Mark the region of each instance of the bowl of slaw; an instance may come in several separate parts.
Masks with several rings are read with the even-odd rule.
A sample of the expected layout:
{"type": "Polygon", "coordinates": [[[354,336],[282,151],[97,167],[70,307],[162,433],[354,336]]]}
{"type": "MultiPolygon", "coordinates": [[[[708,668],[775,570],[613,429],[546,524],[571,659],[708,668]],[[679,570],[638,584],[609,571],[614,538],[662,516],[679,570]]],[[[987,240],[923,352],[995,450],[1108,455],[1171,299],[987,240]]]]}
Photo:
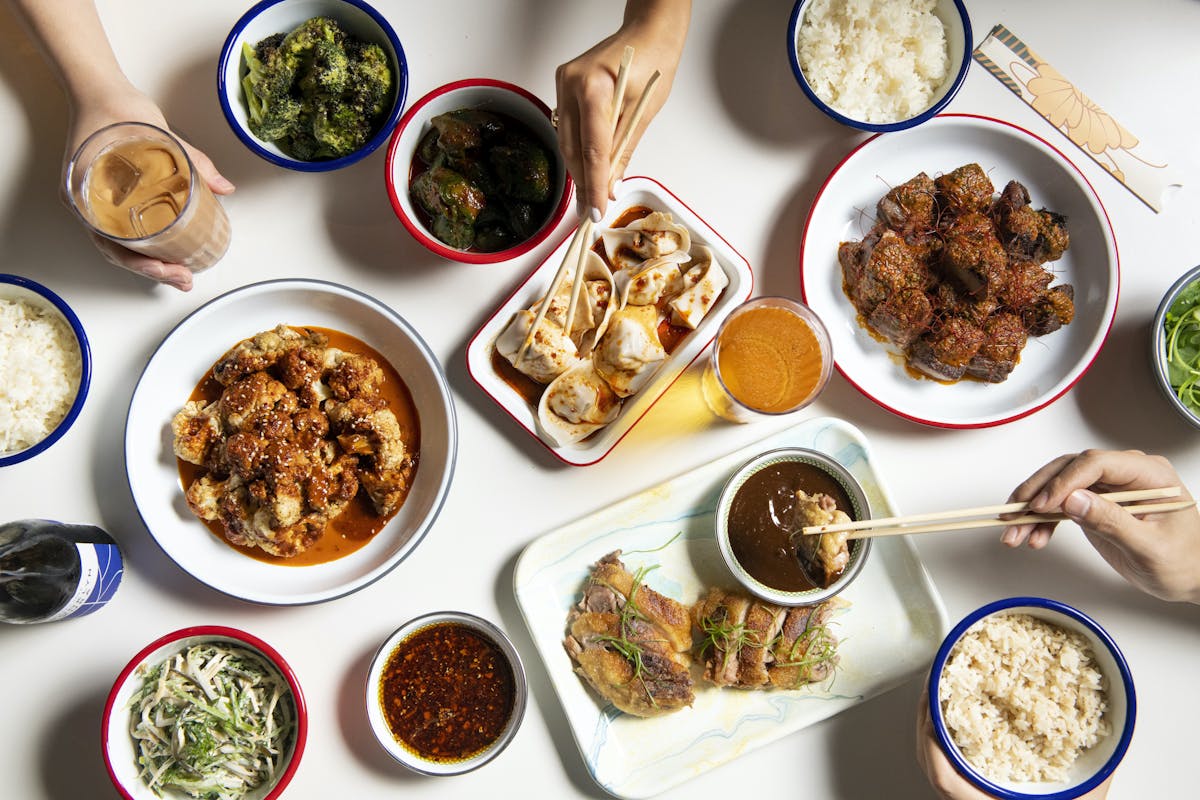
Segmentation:
{"type": "Polygon", "coordinates": [[[101,724],[102,754],[113,785],[125,800],[215,797],[242,800],[273,800],[281,795],[297,769],[306,744],[308,723],[304,698],[293,670],[278,652],[258,638],[238,629],[216,626],[199,626],[173,631],[148,644],[122,669],[108,696],[101,724]]]}

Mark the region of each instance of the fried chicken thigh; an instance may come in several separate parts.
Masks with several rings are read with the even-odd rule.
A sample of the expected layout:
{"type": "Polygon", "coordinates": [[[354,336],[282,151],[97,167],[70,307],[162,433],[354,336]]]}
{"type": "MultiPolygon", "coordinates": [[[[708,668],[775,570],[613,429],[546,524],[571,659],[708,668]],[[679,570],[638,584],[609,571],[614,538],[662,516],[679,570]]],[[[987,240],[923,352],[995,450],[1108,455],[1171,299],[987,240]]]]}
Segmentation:
{"type": "Polygon", "coordinates": [[[568,634],[563,643],[579,674],[603,697],[624,712],[643,717],[662,715],[692,704],[694,697],[689,654],[692,644],[691,620],[686,607],[643,584],[644,572],[631,574],[619,559],[620,551],[614,551],[597,562],[587,582],[581,600],[568,616],[568,634]]]}

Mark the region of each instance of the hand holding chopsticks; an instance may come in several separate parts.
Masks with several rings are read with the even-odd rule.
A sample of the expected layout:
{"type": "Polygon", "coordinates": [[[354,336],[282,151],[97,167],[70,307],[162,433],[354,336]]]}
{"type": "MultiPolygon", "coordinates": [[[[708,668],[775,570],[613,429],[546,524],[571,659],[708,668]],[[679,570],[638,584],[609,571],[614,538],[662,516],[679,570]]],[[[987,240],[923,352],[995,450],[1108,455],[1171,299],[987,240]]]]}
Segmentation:
{"type": "MultiPolygon", "coordinates": [[[[1028,510],[1029,503],[1018,502],[1006,504],[860,521],[801,528],[801,535],[811,535],[830,532],[848,532],[851,539],[964,530],[1067,520],[1067,515],[1060,513],[1031,513],[1005,519],[999,516],[1028,510]]],[[[1114,503],[1121,504],[1176,497],[1182,493],[1179,486],[1108,493],[1098,496],[1114,503]]],[[[1129,512],[1140,515],[1176,511],[1196,506],[1195,500],[1131,505],[1124,506],[1129,512]]]]}
{"type": "MultiPolygon", "coordinates": [[[[544,320],[552,299],[557,295],[568,272],[573,273],[573,282],[563,327],[566,335],[570,335],[577,303],[581,294],[586,261],[594,226],[599,220],[591,218],[586,218],[581,221],[568,248],[567,254],[555,275],[549,290],[540,306],[515,358],[514,364],[520,364],[537,331],[544,320]]],[[[619,139],[614,142],[610,160],[609,185],[615,180],[623,154],[644,114],[648,102],[660,77],[660,73],[656,69],[646,84],[632,114],[619,139]]],[[[634,54],[632,46],[626,48],[620,64],[612,107],[612,129],[615,137],[619,121],[619,111],[623,105],[629,70],[634,54]]]]}

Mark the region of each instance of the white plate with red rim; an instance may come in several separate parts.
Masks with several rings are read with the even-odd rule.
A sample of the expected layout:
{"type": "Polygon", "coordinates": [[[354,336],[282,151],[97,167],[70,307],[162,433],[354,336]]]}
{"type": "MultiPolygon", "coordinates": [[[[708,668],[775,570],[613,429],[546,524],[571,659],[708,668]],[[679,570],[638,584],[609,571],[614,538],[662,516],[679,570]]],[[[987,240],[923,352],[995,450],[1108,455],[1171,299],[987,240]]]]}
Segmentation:
{"type": "Polygon", "coordinates": [[[976,428],[1000,425],[1034,413],[1062,396],[1083,376],[1100,351],[1115,316],[1119,284],[1119,262],[1114,234],[1107,214],[1091,184],[1068,158],[1039,136],[1009,123],[984,116],[942,115],[910,130],[873,136],[848,155],[831,173],[817,196],[804,233],[800,254],[801,285],[805,302],[821,317],[830,332],[837,370],[869,399],[901,417],[928,425],[947,428],[976,428]],[[1066,216],[1071,245],[1060,260],[1049,265],[1057,283],[1074,285],[1076,316],[1072,323],[1047,336],[1031,337],[1009,379],[995,385],[967,379],[950,385],[910,376],[897,349],[882,344],[858,323],[856,311],[842,290],[842,271],[836,255],[840,242],[861,239],[873,225],[876,202],[890,189],[923,171],[933,177],[972,162],[980,164],[998,190],[1015,178],[1028,188],[1034,208],[1044,207],[1066,216]]]}
{"type": "Polygon", "coordinates": [[[708,245],[729,280],[729,284],[713,307],[694,330],[688,334],[660,366],[653,378],[637,393],[626,399],[616,420],[582,441],[572,445],[560,445],[539,427],[536,408],[529,403],[495,371],[491,360],[497,338],[518,311],[529,308],[545,294],[565,256],[572,237],[568,237],[549,255],[480,328],[467,347],[467,366],[473,380],[519,424],[565,463],[578,466],[593,464],[604,458],[647,412],[694,360],[702,354],[714,337],[721,321],[737,306],[749,297],[754,282],[749,262],[707,223],[660,183],[648,177],[638,176],[623,180],[616,188],[616,199],[610,203],[598,227],[606,227],[630,208],[641,206],[668,213],[690,230],[693,243],[708,245]]]}
{"type": "Polygon", "coordinates": [[[166,336],[148,362],[133,393],[126,421],[125,456],[128,483],[140,516],[158,545],[185,571],[216,590],[244,600],[271,605],[294,605],[322,602],[355,592],[385,575],[417,547],[438,516],[448,494],[457,453],[457,423],[448,383],[434,353],[411,325],[387,305],[359,291],[323,280],[272,280],[245,286],[215,298],[186,317],[166,336]],[[419,463],[409,494],[398,512],[365,546],[336,560],[304,567],[255,560],[219,540],[188,510],[172,445],[171,421],[214,362],[239,341],[279,325],[312,326],[344,332],[369,345],[393,365],[404,381],[418,413],[420,428],[419,463]]]}

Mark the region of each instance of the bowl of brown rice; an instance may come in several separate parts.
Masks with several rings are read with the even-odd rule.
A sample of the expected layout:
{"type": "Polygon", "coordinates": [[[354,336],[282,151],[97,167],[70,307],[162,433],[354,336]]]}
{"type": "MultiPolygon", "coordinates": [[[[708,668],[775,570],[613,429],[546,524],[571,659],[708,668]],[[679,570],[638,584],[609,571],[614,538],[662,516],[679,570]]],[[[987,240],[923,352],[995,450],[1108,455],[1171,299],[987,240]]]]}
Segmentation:
{"type": "Polygon", "coordinates": [[[966,616],[946,637],[935,657],[929,678],[930,714],[937,741],[957,771],[983,791],[1006,800],[1067,800],[1086,794],[1108,778],[1123,758],[1132,736],[1136,714],[1135,689],[1128,665],[1112,637],[1090,617],[1063,603],[1045,598],[1013,597],[988,604],[966,616]]]}
{"type": "Polygon", "coordinates": [[[962,0],[796,0],[788,27],[788,52],[794,75],[802,90],[818,109],[840,123],[863,131],[886,132],[911,128],[943,111],[964,83],[971,61],[972,34],[969,16],[962,0]]]}
{"type": "Polygon", "coordinates": [[[91,360],[87,337],[77,316],[62,298],[43,285],[18,275],[0,274],[0,467],[22,462],[47,449],[70,428],[83,406],[90,382],[91,360]]]}

